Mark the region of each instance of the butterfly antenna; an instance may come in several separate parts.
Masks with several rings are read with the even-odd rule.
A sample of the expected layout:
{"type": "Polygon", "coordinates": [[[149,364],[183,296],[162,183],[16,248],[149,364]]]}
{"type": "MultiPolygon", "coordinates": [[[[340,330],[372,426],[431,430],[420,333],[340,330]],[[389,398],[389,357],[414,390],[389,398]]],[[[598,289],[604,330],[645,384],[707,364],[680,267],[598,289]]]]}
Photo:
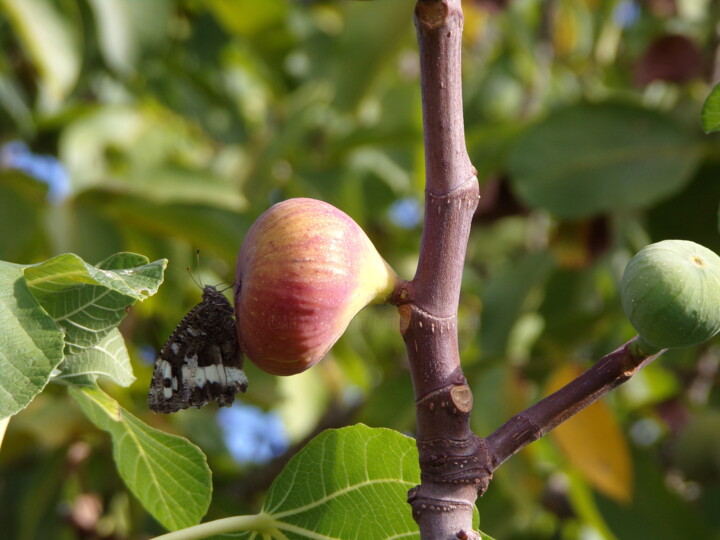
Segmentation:
{"type": "Polygon", "coordinates": [[[200,278],[200,262],[199,264],[200,251],[198,248],[196,251],[196,273],[198,277],[196,280],[189,265],[186,268],[186,270],[194,282],[200,289],[205,289],[200,278]]]}
{"type": "Polygon", "coordinates": [[[226,286],[224,288],[219,290],[219,292],[223,292],[228,289],[229,289],[235,285],[235,283],[233,282],[222,282],[217,285],[218,287],[222,286],[226,286]]]}

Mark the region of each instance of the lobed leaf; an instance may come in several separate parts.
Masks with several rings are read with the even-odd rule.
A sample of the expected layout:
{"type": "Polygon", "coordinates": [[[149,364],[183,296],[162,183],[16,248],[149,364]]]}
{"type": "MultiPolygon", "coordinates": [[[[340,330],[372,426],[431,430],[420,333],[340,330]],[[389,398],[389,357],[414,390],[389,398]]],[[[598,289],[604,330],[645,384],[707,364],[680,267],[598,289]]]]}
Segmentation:
{"type": "Polygon", "coordinates": [[[88,377],[94,380],[98,376],[104,375],[112,379],[118,384],[127,388],[135,379],[124,339],[118,329],[114,328],[99,342],[91,347],[74,354],[66,356],[60,367],[60,373],[55,380],[66,380],[80,385],[82,380],[88,377]]]}
{"type": "MultiPolygon", "coordinates": [[[[414,440],[393,430],[359,425],[323,432],[302,449],[287,465],[277,477],[271,486],[260,514],[246,523],[255,530],[232,537],[256,538],[258,532],[268,537],[292,540],[322,538],[326,540],[379,539],[419,539],[419,531],[407,503],[407,491],[420,482],[417,451],[414,440]]],[[[473,522],[478,523],[477,511],[473,522]]]]}
{"type": "Polygon", "coordinates": [[[69,392],[87,416],[97,427],[111,434],[113,445],[113,455],[119,472],[124,482],[141,503],[162,525],[171,530],[188,527],[198,523],[209,507],[212,492],[211,473],[204,455],[200,449],[185,439],[164,433],[145,424],[123,408],[95,385],[79,387],[71,386],[69,392]]]}
{"type": "Polygon", "coordinates": [[[76,354],[93,347],[106,337],[126,315],[126,309],[137,300],[142,300],[155,293],[161,281],[167,260],[161,260],[151,263],[143,256],[124,253],[112,256],[95,267],[73,254],[64,254],[39,264],[26,267],[22,271],[30,290],[45,310],[65,332],[65,354],[76,354]]]}
{"type": "Polygon", "coordinates": [[[42,308],[27,286],[22,274],[22,266],[0,261],[0,418],[8,417],[25,408],[46,385],[52,372],[63,359],[63,332],[53,320],[42,308]]]}
{"type": "Polygon", "coordinates": [[[116,327],[126,314],[126,309],[136,301],[155,293],[162,280],[166,261],[162,260],[151,263],[144,256],[128,253],[118,253],[94,267],[73,254],[61,255],[39,264],[24,266],[0,261],[0,419],[21,411],[41,391],[54,374],[78,384],[105,374],[126,387],[134,380],[125,344],[116,327]]]}

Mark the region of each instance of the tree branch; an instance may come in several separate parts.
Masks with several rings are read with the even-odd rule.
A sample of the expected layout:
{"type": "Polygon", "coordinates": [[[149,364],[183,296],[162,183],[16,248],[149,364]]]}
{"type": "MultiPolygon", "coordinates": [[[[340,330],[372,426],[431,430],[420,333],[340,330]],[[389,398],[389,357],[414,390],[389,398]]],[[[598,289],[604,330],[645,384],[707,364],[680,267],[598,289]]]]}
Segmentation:
{"type": "Polygon", "coordinates": [[[619,348],[606,355],[579,377],[531,407],[513,417],[486,439],[492,461],[490,469],[494,470],[504,461],[532,442],[540,438],[555,427],[597,400],[619,385],[627,381],[641,369],[662,354],[664,350],[652,355],[645,355],[633,346],[634,339],[619,348]]]}
{"type": "MultiPolygon", "coordinates": [[[[414,9],[420,56],[426,172],[426,193],[425,218],[418,268],[413,280],[405,285],[399,296],[402,335],[407,348],[416,403],[417,423],[417,442],[420,458],[422,484],[410,490],[408,497],[413,509],[413,515],[420,526],[422,539],[458,539],[458,533],[473,539],[466,531],[472,531],[472,516],[479,484],[488,474],[473,473],[471,464],[481,459],[484,442],[472,434],[469,427],[469,414],[472,407],[472,395],[460,368],[457,339],[457,311],[464,260],[472,218],[478,201],[476,172],[470,163],[464,140],[461,75],[461,46],[463,18],[460,0],[419,0],[414,9]]],[[[482,462],[489,463],[489,453],[482,462]]]]}
{"type": "Polygon", "coordinates": [[[416,404],[417,442],[421,472],[421,484],[409,490],[408,497],[423,540],[478,539],[479,535],[472,530],[472,515],[477,496],[485,492],[496,468],[515,453],[631,377],[660,354],[646,355],[631,341],[604,357],[580,377],[525,411],[513,417],[485,440],[471,433],[469,420],[473,399],[459,363],[457,335],[457,313],[462,273],[472,217],[478,202],[478,188],[475,170],[470,163],[464,139],[461,82],[461,46],[463,18],[460,0],[417,0],[415,15],[420,56],[426,172],[426,195],[424,228],[417,271],[413,281],[401,284],[392,301],[399,306],[402,333],[407,349],[416,404]]]}

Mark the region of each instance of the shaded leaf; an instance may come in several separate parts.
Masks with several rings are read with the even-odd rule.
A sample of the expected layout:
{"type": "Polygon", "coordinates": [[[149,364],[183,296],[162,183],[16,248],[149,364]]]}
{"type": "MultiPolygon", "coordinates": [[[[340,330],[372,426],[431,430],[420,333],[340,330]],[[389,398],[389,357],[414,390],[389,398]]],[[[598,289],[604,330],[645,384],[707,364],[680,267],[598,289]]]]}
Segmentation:
{"type": "Polygon", "coordinates": [[[510,333],[521,315],[532,292],[544,283],[553,265],[552,256],[545,252],[527,255],[523,260],[506,263],[505,267],[494,273],[493,277],[488,283],[482,295],[483,307],[480,336],[483,355],[489,357],[495,357],[504,355],[508,344],[510,333]]]}
{"type": "MultiPolygon", "coordinates": [[[[633,463],[637,485],[642,487],[642,492],[632,499],[631,504],[620,504],[615,500],[598,497],[598,505],[608,525],[618,539],[651,538],[655,540],[674,540],[682,538],[711,538],[714,533],[710,531],[705,517],[696,501],[689,501],[684,499],[668,485],[667,474],[660,466],[658,460],[645,453],[635,456],[633,463]]],[[[712,510],[708,515],[717,515],[712,510]]]]}
{"type": "Polygon", "coordinates": [[[111,433],[113,445],[113,454],[119,473],[128,487],[144,506],[162,525],[171,530],[175,530],[196,524],[206,512],[211,499],[211,474],[204,455],[200,449],[185,439],[164,433],[145,424],[122,408],[119,404],[95,386],[76,387],[71,385],[69,392],[87,416],[97,427],[111,433]]]}
{"type": "Polygon", "coordinates": [[[530,128],[519,140],[512,153],[509,164],[513,185],[520,197],[531,206],[545,209],[560,217],[579,218],[621,209],[644,208],[680,190],[690,178],[696,167],[699,156],[699,147],[692,133],[662,113],[624,104],[605,103],[597,105],[581,104],[556,112],[540,123],[530,128]]]}
{"type": "Polygon", "coordinates": [[[412,30],[412,2],[405,0],[392,2],[377,2],[370,8],[360,2],[346,2],[341,5],[347,24],[332,31],[332,35],[318,34],[307,44],[310,57],[308,76],[310,80],[327,79],[335,88],[334,105],[340,109],[350,110],[357,106],[378,79],[382,72],[396,57],[394,53],[412,30]],[[333,55],[327,55],[328,47],[332,47],[333,55]]]}
{"type": "Polygon", "coordinates": [[[36,180],[14,170],[3,170],[0,165],[0,229],[3,233],[0,237],[0,252],[5,260],[33,260],[33,255],[42,249],[45,242],[43,224],[43,212],[47,198],[47,186],[36,180]]]}
{"type": "MultiPolygon", "coordinates": [[[[611,410],[604,401],[596,401],[576,415],[558,426],[551,433],[553,438],[570,462],[585,478],[592,485],[601,492],[619,502],[629,502],[632,496],[632,467],[629,447],[620,427],[611,410]]],[[[552,373],[547,383],[547,394],[552,393],[579,376],[582,372],[574,366],[567,364],[552,373]]]]}
{"type": "Polygon", "coordinates": [[[0,261],[0,419],[14,414],[23,409],[46,385],[52,372],[63,358],[63,332],[48,314],[42,308],[27,286],[22,274],[22,266],[0,261]]]}
{"type": "Polygon", "coordinates": [[[127,349],[122,335],[117,328],[113,328],[102,340],[94,345],[77,353],[66,356],[59,368],[62,373],[55,378],[59,380],[68,380],[76,383],[79,376],[83,379],[88,377],[93,378],[103,375],[112,378],[117,384],[127,387],[135,380],[127,349]]]}
{"type": "Polygon", "coordinates": [[[197,204],[158,204],[141,197],[115,194],[104,190],[90,190],[81,196],[80,203],[101,210],[114,217],[117,227],[130,228],[144,235],[155,234],[163,239],[178,238],[203,251],[211,251],[228,260],[234,260],[241,243],[243,233],[251,225],[250,216],[233,212],[216,207],[197,204]]]}

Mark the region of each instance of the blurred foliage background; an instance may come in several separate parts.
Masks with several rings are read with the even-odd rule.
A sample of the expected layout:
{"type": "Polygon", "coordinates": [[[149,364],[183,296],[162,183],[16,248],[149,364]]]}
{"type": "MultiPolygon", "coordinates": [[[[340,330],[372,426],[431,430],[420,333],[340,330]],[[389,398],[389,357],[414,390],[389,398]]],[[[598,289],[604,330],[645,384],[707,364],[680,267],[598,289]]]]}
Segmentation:
{"type": "MultiPolygon", "coordinates": [[[[293,196],[316,197],[338,206],[356,219],[403,278],[412,279],[420,239],[424,176],[418,63],[410,0],[365,2],[306,0],[0,0],[0,259],[30,264],[70,250],[93,263],[123,249],[170,260],[165,284],[155,297],[133,308],[122,328],[135,362],[136,384],[106,389],[127,408],[156,427],[188,437],[205,450],[214,474],[214,499],[207,519],[256,511],[265,489],[291,451],[320,429],[359,422],[414,432],[414,405],[396,313],[387,306],[364,310],[324,361],[299,377],[275,378],[246,365],[251,385],[235,415],[209,407],[166,417],[149,414],[146,397],[154,354],[201,293],[186,272],[200,248],[199,279],[210,284],[232,281],[235,256],[250,223],[272,203],[293,196]]],[[[481,184],[482,197],[471,234],[460,312],[460,346],[465,373],[475,393],[474,429],[482,436],[635,335],[620,308],[617,286],[626,261],[643,245],[666,238],[691,239],[719,251],[720,147],[718,136],[703,136],[699,123],[700,107],[720,73],[717,29],[720,5],[709,0],[465,0],[464,91],[467,145],[481,184]]],[[[500,539],[720,539],[720,353],[717,340],[701,347],[668,353],[596,406],[505,463],[479,504],[482,529],[500,539]]],[[[144,538],[163,531],[127,492],[113,467],[109,439],[89,424],[62,390],[52,385],[24,411],[11,420],[0,456],[0,536],[13,539],[144,538]]]]}

